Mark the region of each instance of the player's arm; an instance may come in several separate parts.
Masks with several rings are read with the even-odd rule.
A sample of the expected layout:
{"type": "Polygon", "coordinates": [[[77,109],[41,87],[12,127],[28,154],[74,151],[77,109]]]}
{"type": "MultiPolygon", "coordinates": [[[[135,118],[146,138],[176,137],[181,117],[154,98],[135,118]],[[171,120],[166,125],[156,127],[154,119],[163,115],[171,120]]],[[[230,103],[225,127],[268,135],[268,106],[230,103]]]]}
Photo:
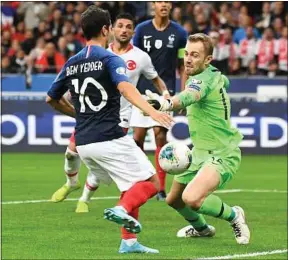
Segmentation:
{"type": "Polygon", "coordinates": [[[200,83],[194,83],[198,80],[190,80],[186,85],[185,90],[174,96],[170,99],[166,99],[166,100],[162,98],[158,95],[148,90],[148,91],[145,92],[149,99],[148,102],[156,109],[162,111],[174,111],[183,109],[197,102],[206,95],[206,88],[202,81],[197,81],[200,83]]]}
{"type": "Polygon", "coordinates": [[[160,76],[155,77],[157,78],[152,79],[153,84],[156,89],[157,89],[159,93],[161,93],[164,98],[169,98],[170,96],[169,92],[164,81],[160,78],[160,76]]]}
{"type": "Polygon", "coordinates": [[[151,106],[142,96],[135,86],[130,83],[128,78],[126,75],[126,65],[124,61],[120,58],[116,56],[112,56],[107,63],[112,81],[117,88],[121,94],[123,96],[133,105],[137,107],[152,118],[164,126],[169,128],[173,120],[170,116],[164,113],[160,113],[151,106]]]}
{"type": "Polygon", "coordinates": [[[170,96],[169,92],[165,83],[160,77],[155,69],[151,59],[149,55],[147,53],[143,52],[143,61],[142,59],[143,65],[142,73],[145,77],[145,78],[152,81],[154,86],[160,94],[161,93],[165,98],[169,98],[170,96]]]}
{"type": "Polygon", "coordinates": [[[75,118],[76,115],[75,112],[74,106],[70,103],[63,97],[62,96],[60,100],[56,100],[52,98],[48,95],[47,95],[46,99],[46,103],[48,104],[56,110],[65,115],[75,118]]]}
{"type": "Polygon", "coordinates": [[[65,75],[65,69],[63,68],[53,83],[51,87],[47,93],[46,99],[46,103],[61,113],[74,118],[75,116],[75,110],[71,103],[67,101],[65,97],[62,96],[67,92],[68,88],[69,87],[66,87],[64,83],[65,75]]]}

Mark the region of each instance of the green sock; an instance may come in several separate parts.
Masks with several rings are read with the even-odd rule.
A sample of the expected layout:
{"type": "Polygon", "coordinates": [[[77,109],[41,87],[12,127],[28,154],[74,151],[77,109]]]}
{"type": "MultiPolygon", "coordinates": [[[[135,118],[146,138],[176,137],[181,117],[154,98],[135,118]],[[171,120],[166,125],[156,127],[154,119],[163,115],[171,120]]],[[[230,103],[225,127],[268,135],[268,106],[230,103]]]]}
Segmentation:
{"type": "Polygon", "coordinates": [[[185,207],[181,209],[177,209],[178,213],[184,217],[196,230],[200,232],[207,228],[208,226],[203,216],[190,208],[186,206],[185,207]]]}
{"type": "Polygon", "coordinates": [[[197,212],[198,212],[205,215],[212,216],[218,218],[223,219],[230,222],[231,221],[234,219],[236,215],[234,211],[231,207],[224,203],[222,201],[219,197],[212,194],[210,194],[204,201],[204,202],[201,207],[197,212]]]}

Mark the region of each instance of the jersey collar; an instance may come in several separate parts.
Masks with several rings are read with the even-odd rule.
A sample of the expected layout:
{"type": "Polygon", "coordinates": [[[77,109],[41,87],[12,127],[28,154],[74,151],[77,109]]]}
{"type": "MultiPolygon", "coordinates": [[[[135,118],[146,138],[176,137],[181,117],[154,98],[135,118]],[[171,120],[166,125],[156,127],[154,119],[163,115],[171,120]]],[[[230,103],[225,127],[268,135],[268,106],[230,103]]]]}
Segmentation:
{"type": "MultiPolygon", "coordinates": [[[[132,48],[133,50],[133,45],[130,43],[129,43],[125,52],[126,53],[130,51],[132,48]]],[[[109,47],[112,51],[113,53],[114,51],[113,49],[114,43],[110,43],[109,47]]]]}

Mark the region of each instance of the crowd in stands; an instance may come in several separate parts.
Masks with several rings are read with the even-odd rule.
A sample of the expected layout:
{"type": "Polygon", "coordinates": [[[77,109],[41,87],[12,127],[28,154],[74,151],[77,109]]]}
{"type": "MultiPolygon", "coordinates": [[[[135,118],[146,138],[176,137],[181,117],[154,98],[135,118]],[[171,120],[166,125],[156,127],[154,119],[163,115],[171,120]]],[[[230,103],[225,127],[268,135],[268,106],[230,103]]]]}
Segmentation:
{"type": "MultiPolygon", "coordinates": [[[[171,15],[171,19],[182,25],[189,34],[200,32],[210,35],[214,43],[213,64],[228,75],[265,75],[272,77],[279,75],[287,75],[287,42],[288,8],[287,2],[173,2],[173,7],[171,15]]],[[[80,25],[80,15],[86,9],[87,5],[92,3],[110,11],[112,22],[120,12],[130,12],[135,18],[137,23],[150,19],[153,15],[152,2],[80,2],[1,2],[1,34],[2,38],[1,45],[1,52],[2,58],[1,63],[2,73],[24,73],[27,69],[34,73],[58,73],[68,58],[78,52],[85,44],[80,25]]]]}

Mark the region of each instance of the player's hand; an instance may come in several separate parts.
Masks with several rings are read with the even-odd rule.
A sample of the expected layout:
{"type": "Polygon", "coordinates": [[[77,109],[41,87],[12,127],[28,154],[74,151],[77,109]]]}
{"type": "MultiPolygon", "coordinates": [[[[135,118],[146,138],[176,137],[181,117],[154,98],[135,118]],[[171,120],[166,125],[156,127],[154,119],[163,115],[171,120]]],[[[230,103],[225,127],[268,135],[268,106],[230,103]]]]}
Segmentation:
{"type": "Polygon", "coordinates": [[[146,90],[145,93],[148,98],[147,101],[149,103],[157,110],[162,111],[171,111],[173,108],[173,103],[171,99],[164,99],[164,97],[162,96],[160,96],[156,93],[151,92],[150,90],[146,90]]]}
{"type": "Polygon", "coordinates": [[[165,99],[170,99],[171,98],[170,94],[168,90],[164,90],[162,94],[162,97],[165,99]]]}
{"type": "Polygon", "coordinates": [[[150,115],[152,119],[156,121],[160,124],[166,128],[170,128],[173,122],[173,117],[168,114],[163,112],[157,111],[156,111],[151,115],[150,115]]]}

